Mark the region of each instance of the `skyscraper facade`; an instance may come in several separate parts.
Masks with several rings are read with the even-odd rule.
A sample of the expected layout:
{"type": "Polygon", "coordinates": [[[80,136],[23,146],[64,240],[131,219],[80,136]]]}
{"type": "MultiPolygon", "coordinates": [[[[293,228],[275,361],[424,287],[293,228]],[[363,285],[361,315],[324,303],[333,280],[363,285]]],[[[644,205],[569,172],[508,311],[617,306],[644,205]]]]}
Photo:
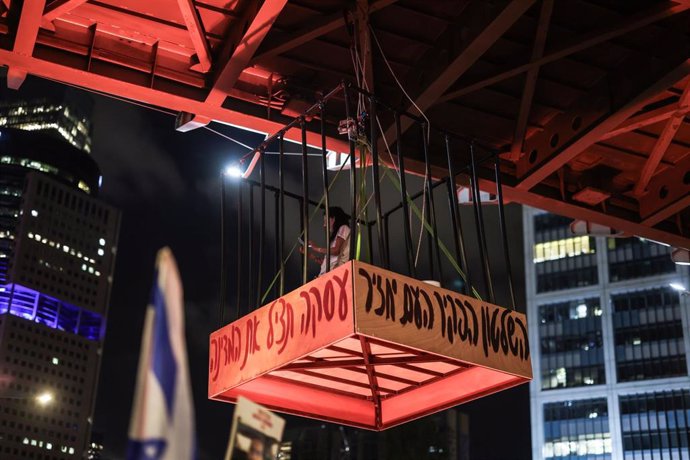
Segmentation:
{"type": "Polygon", "coordinates": [[[100,176],[98,166],[86,152],[46,132],[0,128],[0,459],[47,459],[82,458],[89,442],[98,376],[119,228],[120,213],[97,198],[100,176]]]}
{"type": "Polygon", "coordinates": [[[46,133],[60,140],[66,141],[75,147],[88,153],[91,153],[91,124],[90,120],[91,106],[91,100],[73,91],[66,89],[62,98],[21,99],[14,95],[0,102],[0,128],[13,128],[28,131],[36,131],[46,133]]]}
{"type": "Polygon", "coordinates": [[[530,385],[533,459],[592,459],[605,460],[690,459],[690,378],[688,374],[690,342],[690,303],[687,296],[669,285],[688,286],[688,268],[672,263],[669,247],[635,237],[609,238],[573,234],[570,228],[571,219],[525,207],[523,211],[527,305],[534,378],[530,385]]]}

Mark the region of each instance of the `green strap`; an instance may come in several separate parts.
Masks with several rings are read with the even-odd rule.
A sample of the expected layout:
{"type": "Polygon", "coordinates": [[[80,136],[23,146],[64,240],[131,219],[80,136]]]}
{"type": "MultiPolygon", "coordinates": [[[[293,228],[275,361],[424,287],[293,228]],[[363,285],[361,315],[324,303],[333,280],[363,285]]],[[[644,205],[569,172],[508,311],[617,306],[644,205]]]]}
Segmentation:
{"type": "MultiPolygon", "coordinates": [[[[416,204],[410,199],[409,195],[405,194],[409,205],[417,217],[422,223],[425,230],[430,234],[432,238],[435,238],[434,230],[426,220],[416,204]]],[[[457,262],[443,242],[443,241],[439,239],[439,246],[441,250],[461,278],[467,283],[467,275],[462,271],[457,262]]],[[[388,175],[399,192],[401,191],[401,186],[397,174],[385,174],[391,170],[388,166],[382,163],[384,170],[384,176],[388,175]]],[[[472,292],[477,299],[482,300],[481,296],[472,285],[472,292]]],[[[434,193],[433,192],[430,187],[430,193],[434,193]]]]}
{"type": "MultiPolygon", "coordinates": [[[[360,161],[361,176],[360,179],[360,203],[363,203],[359,210],[360,215],[365,210],[368,204],[368,199],[366,199],[366,161],[360,161]]],[[[462,270],[453,256],[442,240],[439,239],[439,247],[452,266],[465,283],[469,282],[466,275],[462,270]]],[[[410,198],[406,193],[407,201],[413,212],[422,224],[424,229],[429,233],[432,238],[435,238],[434,230],[424,217],[417,205],[410,198]]],[[[380,163],[383,168],[383,173],[378,181],[382,182],[385,177],[389,177],[393,184],[400,193],[401,187],[397,172],[394,174],[389,166],[384,163],[380,163]]],[[[359,229],[359,224],[357,225],[356,248],[355,259],[360,261],[362,245],[362,233],[359,229]]],[[[281,274],[277,272],[261,299],[262,305],[281,274]]],[[[325,193],[319,201],[308,221],[310,223],[315,216],[318,210],[322,205],[325,199],[325,193]]],[[[344,162],[330,182],[328,189],[329,192],[346,163],[344,162]]],[[[285,260],[289,260],[292,254],[299,244],[295,243],[290,250],[285,260]]],[[[477,299],[482,300],[481,296],[475,288],[471,285],[472,293],[477,299]]],[[[366,152],[363,156],[360,150],[360,158],[366,158],[366,152]]],[[[359,214],[353,218],[358,220],[359,214]]],[[[299,236],[304,236],[302,232],[299,236]]],[[[429,193],[433,193],[432,189],[429,193]]]]}

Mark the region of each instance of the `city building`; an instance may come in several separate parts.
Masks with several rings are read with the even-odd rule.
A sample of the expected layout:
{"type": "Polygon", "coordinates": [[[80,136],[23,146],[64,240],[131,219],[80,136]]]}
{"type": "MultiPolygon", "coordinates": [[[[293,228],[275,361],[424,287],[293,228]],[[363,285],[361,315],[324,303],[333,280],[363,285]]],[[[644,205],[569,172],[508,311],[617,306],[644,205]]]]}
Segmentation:
{"type": "Polygon", "coordinates": [[[83,458],[90,442],[90,435],[119,227],[120,212],[97,199],[101,171],[89,154],[46,132],[0,128],[0,457],[4,460],[83,458]]]}
{"type": "Polygon", "coordinates": [[[86,460],[102,460],[104,447],[103,442],[103,434],[98,432],[92,432],[91,436],[91,440],[88,447],[86,454],[86,460]]]}
{"type": "Polygon", "coordinates": [[[683,286],[689,286],[687,267],[673,264],[669,247],[635,237],[609,238],[572,232],[570,219],[529,208],[523,208],[527,305],[534,377],[530,385],[533,459],[645,459],[690,459],[690,384],[688,358],[690,347],[689,301],[683,286]]]}
{"type": "Polygon", "coordinates": [[[277,458],[283,460],[297,459],[302,460],[377,460],[381,459],[412,460],[470,460],[469,416],[452,408],[381,432],[366,431],[330,424],[314,424],[306,426],[297,426],[287,430],[277,458]]]}
{"type": "Polygon", "coordinates": [[[16,94],[5,94],[0,103],[0,128],[13,128],[28,131],[37,131],[47,133],[58,139],[67,141],[75,147],[88,153],[91,153],[91,125],[90,118],[92,101],[87,97],[66,87],[61,97],[32,99],[28,100],[19,98],[16,94]]]}

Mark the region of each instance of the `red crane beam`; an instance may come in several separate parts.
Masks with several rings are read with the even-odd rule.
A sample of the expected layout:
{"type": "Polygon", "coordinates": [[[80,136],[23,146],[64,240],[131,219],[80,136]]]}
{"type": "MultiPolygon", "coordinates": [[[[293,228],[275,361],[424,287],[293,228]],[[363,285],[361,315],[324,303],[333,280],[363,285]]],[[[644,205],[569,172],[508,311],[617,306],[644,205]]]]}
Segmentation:
{"type": "MultiPolygon", "coordinates": [[[[500,12],[434,80],[431,84],[427,86],[408,109],[409,112],[424,111],[433,105],[492,45],[531,7],[535,0],[513,0],[500,12]]],[[[405,132],[414,122],[406,117],[401,120],[401,134],[405,132]]],[[[384,138],[395,138],[395,126],[390,126],[385,134],[384,138]]]]}
{"type": "Polygon", "coordinates": [[[212,64],[210,48],[207,41],[197,10],[192,0],[177,0],[179,8],[185,23],[199,62],[191,67],[194,70],[204,73],[209,71],[212,64]]]}
{"type": "Polygon", "coordinates": [[[272,27],[278,16],[285,6],[288,0],[265,0],[252,19],[248,21],[248,26],[243,34],[236,43],[230,56],[223,67],[218,71],[216,79],[206,99],[207,104],[221,105],[234,86],[243,70],[247,67],[259,46],[272,27]]]}
{"type": "MultiPolygon", "coordinates": [[[[83,88],[160,107],[164,107],[177,111],[195,113],[226,124],[269,134],[279,131],[285,124],[217,106],[213,106],[204,102],[140,85],[129,83],[112,76],[102,75],[77,69],[64,65],[20,54],[7,50],[0,50],[0,62],[8,66],[40,77],[83,88]]],[[[339,152],[349,152],[349,145],[345,140],[328,137],[327,148],[339,152]]],[[[311,145],[321,145],[321,133],[307,131],[307,142],[311,145]]],[[[301,142],[301,134],[299,130],[292,130],[285,134],[285,139],[294,142],[301,142]]]]}
{"type": "MultiPolygon", "coordinates": [[[[511,146],[510,157],[512,161],[517,161],[522,153],[524,140],[529,119],[530,111],[538,77],[540,67],[536,66],[529,69],[526,76],[512,144],[511,146]]],[[[553,0],[543,0],[533,48],[531,60],[534,61],[542,57],[544,51],[548,29],[553,9],[553,0]]]]}
{"type": "Polygon", "coordinates": [[[578,133],[574,134],[568,142],[561,140],[561,144],[566,147],[555,151],[539,161],[523,157],[518,164],[518,173],[520,177],[520,183],[516,186],[521,189],[530,189],[541,182],[569,162],[586,149],[600,140],[602,136],[609,132],[642,108],[652,96],[673,85],[690,74],[690,60],[686,60],[650,85],[621,108],[599,120],[589,129],[585,129],[578,133]]]}
{"type": "MultiPolygon", "coordinates": [[[[42,18],[46,0],[36,0],[34,1],[23,2],[20,16],[16,31],[13,49],[14,53],[24,56],[31,56],[35,45],[42,18]]],[[[9,88],[18,89],[26,78],[27,72],[20,68],[9,66],[7,77],[7,83],[9,88]]]]}
{"type": "Polygon", "coordinates": [[[599,140],[601,141],[616,137],[622,134],[646,127],[668,119],[674,116],[686,115],[690,110],[690,106],[681,107],[678,103],[674,103],[631,117],[616,128],[603,135],[599,140]]]}
{"type": "Polygon", "coordinates": [[[534,67],[539,67],[558,60],[639,29],[688,10],[690,6],[690,0],[680,0],[678,1],[670,1],[660,6],[656,6],[651,9],[606,29],[589,34],[556,48],[558,51],[552,52],[538,59],[503,72],[460,89],[449,92],[437,99],[436,103],[443,103],[516,76],[534,67]]]}
{"type": "MultiPolygon", "coordinates": [[[[645,192],[648,184],[651,179],[683,122],[685,114],[679,113],[675,113],[666,123],[641,172],[640,177],[633,191],[634,196],[642,196],[645,192]]],[[[678,102],[679,109],[686,109],[690,101],[690,84],[687,84],[678,102]]]]}
{"type": "Polygon", "coordinates": [[[46,25],[50,23],[57,18],[71,11],[87,1],[88,0],[56,0],[49,5],[44,10],[43,14],[42,23],[46,25]]]}

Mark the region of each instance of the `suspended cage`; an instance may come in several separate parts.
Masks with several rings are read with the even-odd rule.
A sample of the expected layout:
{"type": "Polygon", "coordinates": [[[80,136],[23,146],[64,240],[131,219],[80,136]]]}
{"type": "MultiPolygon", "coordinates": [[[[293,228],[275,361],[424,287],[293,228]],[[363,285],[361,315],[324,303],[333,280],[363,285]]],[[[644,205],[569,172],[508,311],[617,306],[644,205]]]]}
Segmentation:
{"type": "Polygon", "coordinates": [[[389,106],[367,92],[343,83],[294,121],[258,146],[242,165],[242,176],[233,183],[223,178],[223,281],[232,269],[235,273],[234,320],[226,321],[226,284],[221,288],[220,328],[210,336],[209,398],[230,403],[243,396],[277,411],[379,431],[529,381],[532,376],[526,317],[515,309],[501,187],[500,159],[495,153],[453,134],[430,129],[423,119],[389,106]],[[477,169],[493,167],[497,184],[492,211],[497,209],[511,308],[496,306],[477,169]],[[459,190],[468,187],[472,187],[475,239],[466,238],[460,216],[459,190]],[[285,186],[287,159],[296,153],[300,157],[301,181],[299,194],[285,186]],[[310,277],[309,260],[314,250],[309,239],[316,236],[324,242],[321,276],[310,277]],[[328,125],[336,126],[350,151],[328,151],[328,125]],[[478,249],[481,265],[479,284],[471,277],[466,248],[470,244],[478,249]],[[333,203],[346,207],[350,213],[347,224],[332,229],[333,203]],[[268,183],[267,155],[277,149],[277,186],[268,183]],[[442,178],[430,165],[430,155],[444,155],[449,167],[442,178]],[[302,142],[295,151],[282,137],[290,129],[302,129],[302,142]],[[320,174],[319,201],[315,197],[309,167],[318,158],[320,174]],[[308,123],[320,128],[322,146],[307,146],[308,123]],[[409,167],[409,151],[419,152],[424,160],[409,167]],[[381,120],[393,125],[393,136],[382,135],[381,120]],[[402,132],[417,130],[417,139],[412,145],[402,132]],[[411,194],[413,182],[421,182],[420,190],[411,194]],[[323,212],[325,225],[315,233],[323,212]],[[235,201],[225,199],[232,188],[235,201]],[[332,189],[339,179],[341,190],[332,189]]]}

